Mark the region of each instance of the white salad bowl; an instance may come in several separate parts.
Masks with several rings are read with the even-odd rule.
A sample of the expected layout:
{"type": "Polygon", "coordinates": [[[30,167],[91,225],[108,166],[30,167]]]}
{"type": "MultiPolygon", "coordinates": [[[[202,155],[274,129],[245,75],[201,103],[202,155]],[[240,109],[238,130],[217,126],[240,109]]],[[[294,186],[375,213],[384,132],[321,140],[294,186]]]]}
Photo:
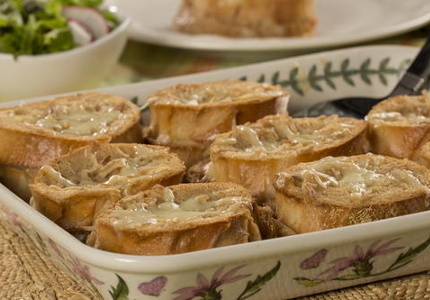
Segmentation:
{"type": "Polygon", "coordinates": [[[120,24],[113,30],[106,35],[86,45],[82,46],[66,51],[51,54],[31,55],[22,55],[15,58],[9,54],[0,54],[0,102],[2,102],[24,98],[37,97],[47,95],[67,92],[96,87],[99,82],[106,76],[109,71],[118,61],[127,40],[127,30],[131,22],[130,18],[118,16],[120,24]]]}

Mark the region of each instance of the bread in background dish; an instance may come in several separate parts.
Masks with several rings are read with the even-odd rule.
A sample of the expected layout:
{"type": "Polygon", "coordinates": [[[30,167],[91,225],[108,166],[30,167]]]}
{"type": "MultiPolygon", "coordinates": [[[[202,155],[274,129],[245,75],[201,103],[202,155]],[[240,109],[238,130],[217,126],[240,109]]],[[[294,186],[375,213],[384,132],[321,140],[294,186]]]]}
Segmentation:
{"type": "Polygon", "coordinates": [[[173,28],[179,31],[192,34],[214,34],[232,37],[275,37],[298,36],[310,36],[314,35],[317,24],[317,19],[314,0],[267,0],[263,1],[259,0],[183,0],[173,22],[173,28]]]}
{"type": "Polygon", "coordinates": [[[150,188],[157,184],[168,185],[181,183],[185,168],[183,162],[174,154],[170,153],[167,147],[128,143],[96,143],[72,151],[68,154],[59,157],[39,169],[34,179],[34,183],[30,185],[32,196],[30,202],[33,207],[47,217],[58,224],[69,232],[85,232],[93,223],[98,214],[107,206],[111,205],[126,195],[131,195],[150,188]]]}
{"type": "Polygon", "coordinates": [[[378,154],[387,155],[399,158],[412,158],[420,147],[430,140],[430,95],[426,93],[416,96],[398,96],[387,99],[375,105],[365,118],[369,124],[369,138],[372,146],[371,151],[378,154]]]}
{"type": "Polygon", "coordinates": [[[97,218],[94,231],[90,234],[87,243],[95,248],[118,253],[141,255],[160,255],[175,254],[243,243],[260,240],[260,234],[252,216],[252,198],[249,191],[238,185],[231,183],[191,183],[166,187],[156,186],[149,190],[123,199],[111,209],[105,211],[97,218]]]}
{"type": "Polygon", "coordinates": [[[208,156],[207,151],[216,134],[231,130],[236,125],[254,121],[267,115],[285,113],[290,95],[280,86],[254,82],[232,81],[218,81],[192,84],[181,84],[159,90],[149,96],[147,104],[150,109],[150,123],[146,131],[146,137],[150,143],[169,147],[183,159],[187,167],[191,166],[208,156]]]}
{"type": "Polygon", "coordinates": [[[336,116],[323,116],[316,118],[293,118],[286,115],[266,116],[254,123],[238,126],[229,132],[218,135],[210,148],[210,161],[208,173],[208,178],[213,181],[226,181],[238,183],[251,190],[254,197],[266,200],[271,198],[275,194],[272,185],[275,174],[287,167],[303,162],[315,160],[329,155],[334,156],[359,154],[367,152],[369,147],[366,134],[367,122],[351,118],[343,118],[336,116]]]}
{"type": "Polygon", "coordinates": [[[18,177],[25,180],[33,178],[25,173],[33,174],[41,167],[60,155],[64,154],[95,141],[102,142],[139,142],[143,141],[140,122],[140,109],[129,100],[117,96],[92,92],[68,95],[38,102],[24,104],[0,109],[0,169],[1,181],[8,184],[8,188],[28,200],[29,193],[28,184],[15,185],[13,177],[18,177]]]}
{"type": "Polygon", "coordinates": [[[274,182],[276,210],[279,219],[298,233],[310,232],[379,220],[423,211],[430,210],[430,170],[425,167],[407,159],[400,159],[371,153],[356,156],[326,157],[316,161],[299,164],[282,170],[278,173],[274,182]]]}

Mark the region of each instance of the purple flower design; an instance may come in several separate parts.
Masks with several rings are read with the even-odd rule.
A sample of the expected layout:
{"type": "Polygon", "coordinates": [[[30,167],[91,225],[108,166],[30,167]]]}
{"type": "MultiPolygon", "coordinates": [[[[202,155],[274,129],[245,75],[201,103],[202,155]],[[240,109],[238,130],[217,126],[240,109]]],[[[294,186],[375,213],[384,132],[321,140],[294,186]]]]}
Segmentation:
{"type": "Polygon", "coordinates": [[[89,267],[86,265],[81,264],[81,263],[77,258],[70,256],[70,262],[72,266],[72,271],[80,277],[90,283],[98,284],[99,285],[103,284],[105,283],[92,276],[89,267]]]}
{"type": "Polygon", "coordinates": [[[405,247],[394,247],[390,248],[391,245],[395,243],[398,239],[395,239],[388,242],[381,244],[381,240],[378,240],[369,247],[367,251],[364,251],[360,245],[357,245],[354,250],[352,257],[342,257],[334,260],[329,263],[334,265],[323,272],[319,275],[325,275],[325,281],[329,281],[334,279],[338,277],[340,273],[349,268],[354,268],[355,275],[358,277],[365,277],[370,275],[373,268],[373,263],[372,259],[375,257],[387,254],[403,249],[405,247]]]}
{"type": "Polygon", "coordinates": [[[139,291],[144,294],[146,295],[155,296],[159,296],[166,284],[168,279],[164,276],[159,276],[148,282],[142,282],[138,287],[139,291]]]}
{"type": "Polygon", "coordinates": [[[22,230],[23,230],[24,225],[21,220],[19,216],[14,213],[11,212],[6,214],[6,218],[8,219],[9,223],[13,225],[13,226],[22,230]]]}
{"type": "Polygon", "coordinates": [[[48,238],[48,242],[51,247],[56,253],[60,258],[64,259],[62,252],[57,244],[52,239],[48,238]]]}
{"type": "Polygon", "coordinates": [[[231,283],[251,276],[251,274],[241,275],[235,275],[239,270],[244,267],[243,265],[232,269],[224,274],[223,275],[224,267],[220,268],[215,272],[209,281],[203,274],[199,273],[196,278],[196,286],[191,286],[180,289],[173,292],[173,294],[181,294],[173,300],[190,300],[196,297],[200,297],[203,299],[222,299],[221,292],[217,290],[221,285],[231,283]]]}
{"type": "Polygon", "coordinates": [[[319,267],[322,262],[323,262],[328,252],[328,250],[326,249],[322,249],[318,251],[310,257],[306,259],[300,264],[300,268],[305,269],[311,269],[319,267]]]}

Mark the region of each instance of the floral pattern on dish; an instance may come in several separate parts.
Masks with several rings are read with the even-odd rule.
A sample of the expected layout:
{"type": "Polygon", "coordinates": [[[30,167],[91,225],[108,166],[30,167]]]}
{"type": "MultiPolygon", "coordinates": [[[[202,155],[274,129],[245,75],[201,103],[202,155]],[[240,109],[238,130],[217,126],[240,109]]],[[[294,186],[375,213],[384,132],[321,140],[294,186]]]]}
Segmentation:
{"type": "MultiPolygon", "coordinates": [[[[397,252],[405,248],[407,246],[393,246],[401,239],[394,239],[384,243],[380,240],[373,242],[365,251],[361,245],[356,245],[351,256],[340,257],[329,262],[329,267],[325,269],[314,278],[302,277],[296,277],[293,279],[303,286],[312,287],[327,282],[336,280],[338,281],[353,280],[367,277],[376,276],[388,273],[398,269],[412,262],[418,254],[425,250],[430,244],[430,236],[427,240],[415,247],[411,247],[405,252],[401,252],[397,257],[395,261],[390,263],[382,270],[375,270],[374,265],[378,257],[397,252]]],[[[318,268],[324,261],[328,253],[328,249],[322,249],[300,263],[300,268],[304,270],[318,268]]]]}
{"type": "Polygon", "coordinates": [[[251,276],[251,274],[237,275],[236,274],[243,266],[238,266],[223,274],[224,268],[219,268],[212,276],[211,280],[209,280],[202,274],[198,272],[196,279],[196,286],[190,286],[179,289],[172,293],[180,295],[173,299],[175,300],[185,300],[192,299],[196,297],[200,297],[202,299],[221,299],[222,297],[220,287],[225,284],[232,283],[251,276]]]}
{"type": "MultiPolygon", "coordinates": [[[[199,273],[196,278],[196,286],[190,286],[182,288],[173,292],[175,294],[180,294],[173,300],[191,300],[197,298],[204,300],[216,300],[223,299],[221,286],[226,284],[235,282],[252,276],[251,274],[237,275],[235,274],[245,266],[238,266],[223,274],[224,268],[218,268],[212,276],[210,281],[203,275],[199,273]]],[[[258,293],[262,290],[262,287],[276,275],[280,269],[281,263],[278,261],[274,268],[263,275],[257,275],[256,279],[252,281],[248,281],[246,287],[236,299],[237,300],[244,300],[258,293]]]]}
{"type": "MultiPolygon", "coordinates": [[[[201,273],[197,273],[195,281],[195,285],[183,287],[172,292],[172,295],[176,295],[174,300],[191,300],[197,298],[203,300],[219,300],[223,299],[222,291],[221,287],[227,284],[243,280],[252,276],[252,274],[236,274],[246,265],[242,265],[233,268],[228,271],[224,272],[224,267],[217,269],[212,275],[210,279],[201,273]]],[[[262,275],[258,275],[253,281],[248,281],[241,294],[234,299],[238,300],[244,300],[260,292],[265,284],[273,278],[278,272],[282,263],[278,261],[274,267],[266,273],[262,275]]],[[[142,295],[159,297],[163,291],[169,279],[164,276],[158,276],[147,282],[140,283],[137,288],[142,295]]],[[[109,293],[113,300],[128,300],[130,291],[129,287],[124,279],[117,274],[118,282],[115,287],[111,286],[109,293]]]]}
{"type": "MultiPolygon", "coordinates": [[[[320,268],[323,270],[315,277],[294,277],[293,279],[302,286],[311,287],[332,281],[351,281],[385,274],[401,268],[414,261],[414,259],[430,245],[430,235],[425,241],[398,254],[396,259],[390,261],[386,259],[386,255],[393,254],[407,248],[407,246],[397,245],[401,239],[392,239],[386,242],[379,239],[370,244],[367,248],[357,244],[352,248],[351,255],[337,258],[326,262],[330,250],[322,248],[300,262],[299,268],[304,271],[320,268]],[[385,265],[379,263],[379,257],[385,265]],[[377,260],[379,269],[375,267],[377,260]]],[[[97,290],[96,286],[106,285],[106,283],[93,276],[90,267],[84,264],[76,257],[72,256],[70,252],[64,249],[51,239],[41,236],[16,214],[12,213],[6,213],[7,210],[2,210],[2,216],[17,232],[31,238],[42,252],[49,256],[55,255],[66,270],[82,279],[90,289],[97,290]]],[[[174,290],[171,294],[174,300],[212,299],[210,300],[219,300],[224,299],[222,286],[249,278],[253,274],[236,274],[247,265],[241,265],[224,272],[225,267],[221,267],[214,272],[211,277],[207,277],[201,273],[196,273],[195,284],[174,290]]],[[[282,264],[278,261],[276,266],[263,275],[257,275],[255,279],[248,281],[244,289],[237,297],[232,298],[230,294],[228,299],[245,300],[260,292],[266,283],[276,276],[282,264]]],[[[138,294],[153,297],[165,296],[168,277],[162,275],[140,283],[136,288],[138,294]]],[[[113,300],[129,300],[130,290],[127,281],[116,273],[117,281],[116,287],[110,286],[109,293],[113,300]]]]}
{"type": "Polygon", "coordinates": [[[148,282],[143,282],[138,286],[138,290],[143,294],[145,295],[154,296],[158,297],[160,295],[164,288],[168,280],[167,277],[163,276],[159,276],[155,278],[148,282]]]}

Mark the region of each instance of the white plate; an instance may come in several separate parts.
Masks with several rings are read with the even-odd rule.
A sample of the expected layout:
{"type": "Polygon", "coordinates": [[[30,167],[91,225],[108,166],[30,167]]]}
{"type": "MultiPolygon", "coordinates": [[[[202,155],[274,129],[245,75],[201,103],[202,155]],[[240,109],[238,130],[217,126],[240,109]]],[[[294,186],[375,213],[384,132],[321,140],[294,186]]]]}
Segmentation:
{"type": "MultiPolygon", "coordinates": [[[[0,185],[0,221],[9,223],[16,232],[32,238],[43,254],[72,275],[81,279],[82,284],[99,291],[105,299],[203,299],[202,292],[213,292],[221,299],[244,299],[254,293],[249,300],[288,299],[405,275],[430,270],[430,211],[347,227],[232,246],[168,256],[138,256],[110,253],[92,248],[81,243],[0,185]],[[336,269],[337,262],[350,262],[341,269],[336,269]]],[[[393,87],[401,73],[417,53],[418,48],[402,46],[376,46],[339,50],[251,65],[243,67],[108,88],[102,91],[130,98],[137,98],[140,104],[144,103],[147,96],[155,90],[175,84],[216,80],[239,79],[281,84],[291,92],[291,110],[296,110],[329,98],[356,95],[375,97],[384,95],[393,87]]],[[[0,108],[22,102],[18,101],[13,103],[2,103],[0,108]]]]}
{"type": "Polygon", "coordinates": [[[319,48],[352,44],[389,36],[417,28],[430,21],[430,0],[415,0],[411,1],[395,0],[316,0],[319,21],[318,30],[314,37],[306,38],[267,38],[263,39],[253,38],[242,39],[226,38],[213,35],[190,35],[171,31],[170,26],[181,0],[105,0],[109,4],[117,5],[125,14],[130,15],[134,21],[130,33],[131,39],[162,45],[182,48],[215,51],[256,51],[291,50],[319,48]]]}

